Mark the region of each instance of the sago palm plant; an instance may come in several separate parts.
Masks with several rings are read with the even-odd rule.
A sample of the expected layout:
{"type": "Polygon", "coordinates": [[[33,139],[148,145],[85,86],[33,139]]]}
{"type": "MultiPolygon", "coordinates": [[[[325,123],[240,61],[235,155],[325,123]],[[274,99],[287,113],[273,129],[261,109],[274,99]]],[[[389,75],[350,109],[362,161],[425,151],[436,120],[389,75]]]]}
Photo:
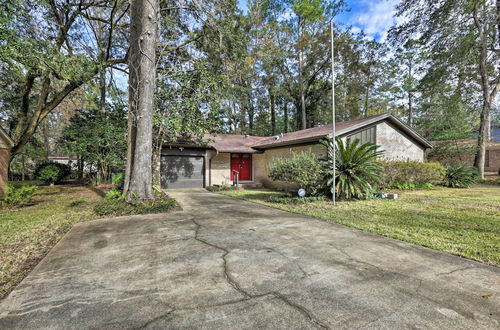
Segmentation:
{"type": "Polygon", "coordinates": [[[331,193],[335,193],[339,199],[363,199],[367,198],[372,190],[372,183],[376,182],[379,176],[379,172],[383,169],[377,159],[382,153],[375,144],[369,143],[360,144],[359,139],[343,141],[337,137],[335,146],[332,138],[321,141],[327,152],[326,157],[320,159],[325,172],[325,184],[329,188],[331,193]],[[336,153],[336,172],[335,189],[333,186],[333,156],[335,151],[336,153]]]}
{"type": "Polygon", "coordinates": [[[446,173],[443,182],[445,186],[453,188],[468,188],[476,182],[478,178],[478,172],[474,167],[465,165],[454,166],[450,165],[446,165],[446,173]]]}

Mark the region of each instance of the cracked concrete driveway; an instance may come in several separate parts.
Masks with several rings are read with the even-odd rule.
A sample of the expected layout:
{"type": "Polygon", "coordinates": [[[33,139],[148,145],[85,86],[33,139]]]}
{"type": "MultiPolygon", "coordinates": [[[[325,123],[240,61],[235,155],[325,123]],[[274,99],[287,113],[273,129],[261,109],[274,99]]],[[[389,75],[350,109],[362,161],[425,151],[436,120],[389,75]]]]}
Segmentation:
{"type": "Polygon", "coordinates": [[[97,329],[154,328],[165,329],[199,328],[214,329],[304,329],[381,328],[492,329],[500,327],[500,270],[496,268],[395,240],[199,190],[172,192],[185,210],[163,215],[137,216],[95,221],[76,225],[22,283],[0,304],[0,329],[7,329],[97,329]]]}

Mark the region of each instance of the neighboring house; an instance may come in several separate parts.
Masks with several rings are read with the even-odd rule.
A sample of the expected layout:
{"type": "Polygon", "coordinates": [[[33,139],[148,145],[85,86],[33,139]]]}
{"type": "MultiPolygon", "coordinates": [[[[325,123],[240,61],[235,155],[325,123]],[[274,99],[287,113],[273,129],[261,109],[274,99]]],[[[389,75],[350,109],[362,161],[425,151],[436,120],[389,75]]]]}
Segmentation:
{"type": "Polygon", "coordinates": [[[500,123],[493,123],[491,126],[491,141],[494,142],[500,142],[500,123]]]}
{"type": "Polygon", "coordinates": [[[13,146],[14,142],[9,136],[4,129],[0,127],[0,195],[2,195],[6,192],[8,179],[9,155],[9,149],[13,146]]]}
{"type": "MultiPolygon", "coordinates": [[[[459,140],[455,140],[433,141],[432,143],[437,147],[439,144],[446,143],[451,147],[456,147],[465,150],[457,155],[445,157],[433,157],[433,159],[442,163],[457,164],[466,164],[472,166],[474,165],[475,156],[477,145],[477,139],[463,139],[459,140]]],[[[500,142],[490,141],[485,143],[485,161],[484,172],[492,172],[496,174],[500,173],[500,142]]]]}
{"type": "Polygon", "coordinates": [[[74,165],[75,162],[76,164],[77,158],[76,156],[55,155],[49,155],[48,157],[48,161],[66,165],[74,165]]]}
{"type": "MultiPolygon", "coordinates": [[[[240,184],[262,184],[268,188],[277,185],[269,179],[267,171],[270,164],[278,157],[288,157],[293,152],[309,150],[319,155],[325,152],[319,141],[332,134],[332,124],[268,137],[262,137],[226,134],[208,135],[200,142],[171,143],[163,146],[161,160],[161,188],[191,188],[217,185],[232,184],[234,179],[233,171],[238,171],[240,184]]],[[[426,150],[432,147],[428,141],[391,114],[382,114],[365,118],[342,122],[336,124],[336,135],[343,138],[358,138],[363,142],[371,142],[379,145],[384,152],[384,158],[390,160],[405,160],[424,161],[426,156],[426,150]]]]}

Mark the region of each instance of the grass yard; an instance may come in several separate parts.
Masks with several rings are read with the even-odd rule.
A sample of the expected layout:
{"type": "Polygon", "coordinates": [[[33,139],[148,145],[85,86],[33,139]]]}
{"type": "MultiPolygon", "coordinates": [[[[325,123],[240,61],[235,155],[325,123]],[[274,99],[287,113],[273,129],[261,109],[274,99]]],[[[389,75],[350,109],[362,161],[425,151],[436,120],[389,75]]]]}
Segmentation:
{"type": "Polygon", "coordinates": [[[223,192],[223,194],[262,204],[287,211],[318,218],[424,246],[490,264],[500,266],[500,185],[478,185],[468,189],[435,188],[427,190],[404,191],[398,200],[375,200],[340,202],[334,208],[330,201],[316,201],[305,204],[292,204],[272,203],[268,201],[269,197],[282,195],[283,193],[266,190],[244,190],[223,192]]]}
{"type": "Polygon", "coordinates": [[[6,296],[36,265],[75,223],[96,219],[93,210],[94,205],[102,200],[98,190],[82,186],[60,185],[62,186],[40,187],[34,198],[34,205],[18,209],[0,211],[0,299],[6,296]]]}

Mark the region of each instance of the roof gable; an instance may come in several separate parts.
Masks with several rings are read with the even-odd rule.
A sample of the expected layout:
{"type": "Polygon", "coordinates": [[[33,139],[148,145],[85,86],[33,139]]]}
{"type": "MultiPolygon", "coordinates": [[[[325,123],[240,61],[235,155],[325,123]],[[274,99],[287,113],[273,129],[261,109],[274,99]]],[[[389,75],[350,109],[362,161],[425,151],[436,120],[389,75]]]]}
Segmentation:
{"type": "MultiPolygon", "coordinates": [[[[361,128],[369,126],[386,120],[389,121],[426,148],[432,148],[432,145],[424,138],[393,115],[386,113],[358,119],[336,123],[336,136],[343,136],[361,128]]],[[[317,141],[333,134],[333,124],[321,126],[284,134],[268,138],[252,147],[259,149],[264,149],[301,143],[317,141]]]]}

